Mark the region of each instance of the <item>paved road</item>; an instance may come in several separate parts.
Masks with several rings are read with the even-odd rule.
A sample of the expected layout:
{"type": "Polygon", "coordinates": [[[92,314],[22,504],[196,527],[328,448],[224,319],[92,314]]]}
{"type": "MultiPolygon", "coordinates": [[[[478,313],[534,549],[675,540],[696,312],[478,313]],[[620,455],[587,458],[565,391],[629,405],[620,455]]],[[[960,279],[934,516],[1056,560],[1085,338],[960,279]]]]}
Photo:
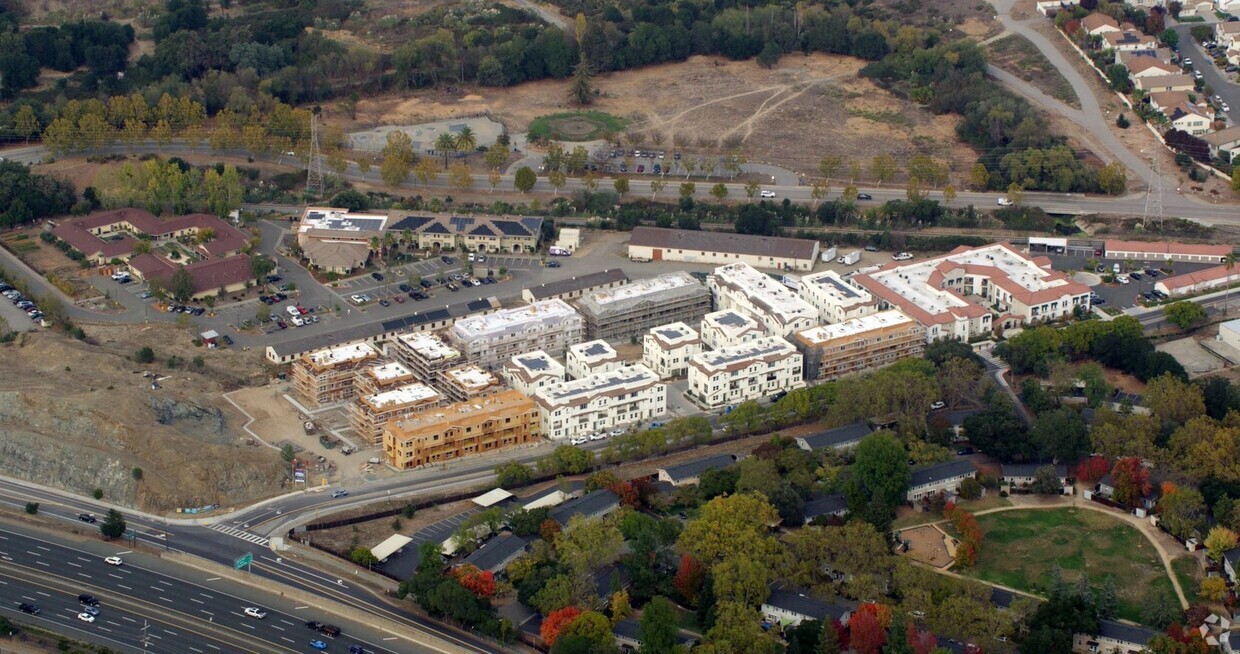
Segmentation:
{"type": "Polygon", "coordinates": [[[348,645],[361,644],[369,652],[392,654],[399,652],[433,652],[439,650],[403,640],[397,646],[385,632],[295,604],[276,595],[238,584],[200,570],[183,567],[150,555],[127,551],[122,542],[78,541],[40,532],[24,525],[0,525],[0,612],[20,622],[29,622],[72,637],[127,652],[206,653],[225,652],[309,652],[309,640],[320,637],[342,652],[348,645]],[[77,619],[80,607],[76,597],[83,592],[100,599],[100,614],[93,624],[77,619]],[[341,626],[344,634],[334,639],[316,635],[303,625],[313,619],[341,626]],[[267,609],[267,618],[259,620],[245,616],[241,610],[249,605],[267,609]],[[43,611],[36,617],[18,612],[17,605],[23,602],[35,604],[43,611]],[[126,563],[118,568],[104,564],[101,558],[119,553],[126,563]],[[147,644],[143,649],[144,627],[147,644]]]}
{"type": "Polygon", "coordinates": [[[1228,75],[1214,64],[1213,59],[1200,47],[1200,42],[1194,39],[1190,32],[1192,27],[1201,25],[1201,23],[1184,23],[1172,27],[1180,37],[1179,44],[1181,55],[1190,59],[1194,62],[1193,68],[1202,73],[1205,83],[1212,91],[1212,95],[1220,95],[1232,110],[1227,114],[1230,124],[1235,124],[1236,117],[1240,115],[1240,84],[1228,80],[1228,76],[1234,80],[1234,75],[1228,75]]]}

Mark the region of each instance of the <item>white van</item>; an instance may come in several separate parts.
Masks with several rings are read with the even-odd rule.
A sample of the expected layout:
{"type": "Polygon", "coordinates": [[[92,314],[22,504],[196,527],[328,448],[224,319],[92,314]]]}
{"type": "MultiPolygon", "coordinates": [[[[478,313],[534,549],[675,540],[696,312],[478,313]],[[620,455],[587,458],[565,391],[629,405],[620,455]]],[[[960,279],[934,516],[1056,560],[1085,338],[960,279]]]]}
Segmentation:
{"type": "Polygon", "coordinates": [[[1121,271],[1121,266],[1119,263],[1115,263],[1112,268],[1113,274],[1118,275],[1121,271]]]}
{"type": "Polygon", "coordinates": [[[289,305],[285,308],[288,314],[293,317],[300,317],[301,313],[299,309],[294,305],[289,305]]]}

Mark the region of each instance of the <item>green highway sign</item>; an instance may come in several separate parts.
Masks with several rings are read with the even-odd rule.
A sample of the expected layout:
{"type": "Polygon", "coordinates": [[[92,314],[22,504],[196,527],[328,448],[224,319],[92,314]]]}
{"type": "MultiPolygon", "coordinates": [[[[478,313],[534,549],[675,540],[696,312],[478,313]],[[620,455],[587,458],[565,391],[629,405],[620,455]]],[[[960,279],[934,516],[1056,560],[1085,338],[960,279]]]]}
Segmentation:
{"type": "Polygon", "coordinates": [[[248,553],[236,560],[234,564],[234,568],[238,570],[245,568],[251,564],[253,560],[253,553],[248,553]]]}

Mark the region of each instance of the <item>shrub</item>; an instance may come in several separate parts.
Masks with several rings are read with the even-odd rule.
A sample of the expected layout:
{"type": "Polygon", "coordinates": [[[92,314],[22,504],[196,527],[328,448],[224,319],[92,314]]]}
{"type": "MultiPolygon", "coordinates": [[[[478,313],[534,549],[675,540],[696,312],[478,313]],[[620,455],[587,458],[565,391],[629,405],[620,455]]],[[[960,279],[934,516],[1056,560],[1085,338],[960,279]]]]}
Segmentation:
{"type": "Polygon", "coordinates": [[[139,363],[151,363],[156,359],[152,348],[145,346],[135,353],[134,360],[139,363]]]}
{"type": "Polygon", "coordinates": [[[37,502],[27,502],[25,506],[25,511],[27,514],[34,515],[38,513],[40,504],[37,502]]]}

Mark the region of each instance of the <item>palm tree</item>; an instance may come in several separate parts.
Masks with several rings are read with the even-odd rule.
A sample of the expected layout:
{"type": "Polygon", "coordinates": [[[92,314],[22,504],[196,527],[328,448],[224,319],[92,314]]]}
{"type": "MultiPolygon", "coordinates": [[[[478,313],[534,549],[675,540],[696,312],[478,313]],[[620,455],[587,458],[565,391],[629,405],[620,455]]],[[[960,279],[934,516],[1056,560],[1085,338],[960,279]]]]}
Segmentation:
{"type": "Polygon", "coordinates": [[[1225,296],[1224,311],[1224,315],[1227,315],[1229,307],[1229,301],[1231,286],[1231,273],[1235,266],[1238,259],[1234,253],[1230,253],[1222,258],[1223,265],[1227,271],[1227,277],[1225,281],[1227,285],[1227,291],[1225,296]]]}
{"type": "Polygon", "coordinates": [[[449,132],[443,132],[437,138],[435,142],[435,149],[439,151],[443,154],[444,159],[443,168],[447,168],[447,161],[449,153],[457,149],[457,139],[449,132]]]}
{"type": "Polygon", "coordinates": [[[369,240],[369,244],[372,254],[377,254],[380,250],[382,245],[382,241],[378,235],[373,235],[369,240]]]}
{"type": "Polygon", "coordinates": [[[475,150],[477,146],[477,138],[470,127],[466,126],[456,135],[454,145],[457,150],[465,154],[467,159],[469,153],[475,150]]]}

